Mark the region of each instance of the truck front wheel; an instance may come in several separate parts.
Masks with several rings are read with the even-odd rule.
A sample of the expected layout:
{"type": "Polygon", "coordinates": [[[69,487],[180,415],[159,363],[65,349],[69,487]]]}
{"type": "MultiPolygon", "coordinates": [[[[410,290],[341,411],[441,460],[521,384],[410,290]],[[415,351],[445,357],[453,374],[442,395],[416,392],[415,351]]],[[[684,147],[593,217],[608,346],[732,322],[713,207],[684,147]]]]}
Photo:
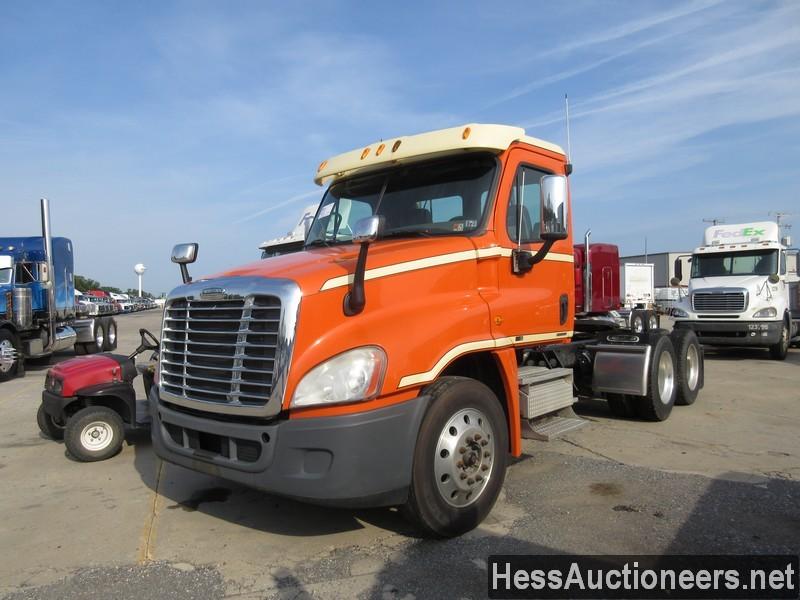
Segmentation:
{"type": "Polygon", "coordinates": [[[443,377],[432,384],[425,392],[431,397],[431,403],[421,425],[414,454],[411,490],[403,512],[427,534],[436,537],[454,537],[471,530],[481,523],[493,507],[502,487],[506,470],[508,446],[505,414],[495,394],[484,384],[465,377],[443,377]]]}
{"type": "Polygon", "coordinates": [[[781,332],[781,337],[778,342],[770,346],[769,350],[771,358],[777,360],[785,360],[788,354],[790,333],[789,322],[784,319],[781,332]]]}
{"type": "Polygon", "coordinates": [[[18,373],[20,365],[20,350],[17,346],[17,340],[15,335],[9,330],[4,328],[0,328],[0,382],[8,380],[18,373]]]}

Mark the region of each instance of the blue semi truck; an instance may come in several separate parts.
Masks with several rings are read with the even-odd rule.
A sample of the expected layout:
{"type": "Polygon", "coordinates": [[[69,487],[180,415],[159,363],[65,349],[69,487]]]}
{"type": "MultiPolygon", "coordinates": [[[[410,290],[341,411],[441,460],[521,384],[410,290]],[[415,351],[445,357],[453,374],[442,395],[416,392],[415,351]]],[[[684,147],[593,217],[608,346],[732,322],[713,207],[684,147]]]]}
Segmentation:
{"type": "Polygon", "coordinates": [[[116,349],[117,339],[117,322],[111,317],[91,317],[76,305],[75,298],[72,242],[67,238],[51,236],[49,206],[46,199],[41,199],[42,236],[0,238],[0,382],[23,374],[25,363],[46,364],[55,352],[71,348],[78,354],[88,354],[116,349]]]}

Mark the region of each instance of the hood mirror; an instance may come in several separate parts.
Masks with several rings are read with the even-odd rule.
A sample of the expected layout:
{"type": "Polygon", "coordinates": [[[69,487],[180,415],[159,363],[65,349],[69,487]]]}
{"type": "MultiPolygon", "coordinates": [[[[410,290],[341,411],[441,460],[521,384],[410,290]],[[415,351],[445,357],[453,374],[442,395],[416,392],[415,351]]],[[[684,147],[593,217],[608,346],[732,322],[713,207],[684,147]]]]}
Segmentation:
{"type": "Polygon", "coordinates": [[[354,243],[362,244],[376,241],[383,232],[383,228],[385,220],[384,215],[373,215],[369,217],[361,219],[355,223],[353,230],[353,235],[352,239],[354,243]]]}
{"type": "Polygon", "coordinates": [[[195,263],[199,247],[198,243],[185,243],[183,244],[178,244],[173,247],[171,258],[172,262],[179,264],[184,285],[193,281],[188,272],[187,264],[195,263]]]}
{"type": "Polygon", "coordinates": [[[768,281],[773,284],[776,284],[780,282],[780,278],[778,274],[774,273],[773,273],[768,276],[768,281]]]}

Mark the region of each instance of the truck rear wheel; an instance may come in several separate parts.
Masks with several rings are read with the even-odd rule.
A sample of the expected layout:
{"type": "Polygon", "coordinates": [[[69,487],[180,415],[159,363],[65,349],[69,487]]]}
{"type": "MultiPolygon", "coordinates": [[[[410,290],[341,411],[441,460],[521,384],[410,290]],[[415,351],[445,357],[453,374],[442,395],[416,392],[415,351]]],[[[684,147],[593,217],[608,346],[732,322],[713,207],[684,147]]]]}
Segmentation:
{"type": "Polygon", "coordinates": [[[108,459],[118,453],[122,446],[124,439],[124,425],[120,416],[112,409],[102,406],[91,406],[82,409],[73,415],[67,423],[64,434],[65,445],[70,454],[76,459],[82,462],[90,462],[108,459]]]}
{"type": "Polygon", "coordinates": [[[647,395],[638,399],[637,406],[638,413],[641,418],[652,421],[664,421],[669,417],[677,397],[675,349],[668,335],[661,335],[657,340],[653,347],[647,381],[647,395]]]}
{"type": "Polygon", "coordinates": [[[17,338],[12,332],[4,328],[0,328],[0,382],[8,380],[15,376],[18,373],[20,365],[20,350],[17,346],[17,338]]]}
{"type": "Polygon", "coordinates": [[[506,470],[508,446],[506,417],[497,397],[488,387],[477,381],[462,377],[444,377],[435,382],[425,392],[431,396],[431,403],[420,428],[414,453],[411,487],[407,504],[403,507],[404,513],[427,534],[436,537],[454,537],[471,530],[481,523],[493,507],[502,487],[506,470]]]}
{"type": "Polygon", "coordinates": [[[784,319],[782,327],[780,340],[777,343],[770,346],[769,350],[771,358],[775,360],[785,360],[788,354],[790,333],[789,322],[784,319]]]}
{"type": "Polygon", "coordinates": [[[103,351],[105,344],[106,334],[104,321],[96,318],[94,326],[94,341],[85,344],[86,352],[88,354],[98,353],[103,351]]]}
{"type": "Polygon", "coordinates": [[[691,329],[679,329],[672,332],[670,336],[674,345],[676,357],[676,374],[677,396],[675,404],[686,406],[694,403],[703,384],[703,375],[704,365],[703,352],[696,335],[691,329]]]}
{"type": "Polygon", "coordinates": [[[616,416],[622,418],[632,418],[637,416],[637,398],[623,394],[614,394],[608,393],[606,397],[611,413],[616,416]]]}
{"type": "Polygon", "coordinates": [[[637,333],[643,333],[646,329],[646,323],[645,316],[643,312],[638,310],[631,311],[630,320],[630,328],[632,332],[637,333]]]}
{"type": "Polygon", "coordinates": [[[117,324],[115,319],[111,318],[106,321],[105,328],[105,332],[104,351],[114,351],[117,347],[117,324]]]}

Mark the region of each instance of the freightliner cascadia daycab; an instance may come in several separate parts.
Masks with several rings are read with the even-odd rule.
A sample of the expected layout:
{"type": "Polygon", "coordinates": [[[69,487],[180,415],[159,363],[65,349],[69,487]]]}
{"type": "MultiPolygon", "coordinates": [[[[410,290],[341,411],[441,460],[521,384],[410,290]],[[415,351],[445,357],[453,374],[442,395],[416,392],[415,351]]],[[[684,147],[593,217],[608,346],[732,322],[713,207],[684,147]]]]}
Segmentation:
{"type": "Polygon", "coordinates": [[[716,346],[749,346],[768,348],[773,359],[782,360],[786,358],[790,342],[797,337],[800,312],[798,297],[797,249],[789,249],[789,239],[780,240],[778,224],[771,222],[717,225],[705,229],[704,244],[694,251],[691,261],[691,276],[688,293],[673,309],[676,328],[694,330],[701,343],[716,346]]]}
{"type": "Polygon", "coordinates": [[[576,316],[575,265],[567,175],[573,170],[561,148],[508,125],[469,125],[380,141],[321,162],[314,181],[327,185],[301,252],[269,258],[192,282],[187,265],[196,259],[197,244],[176,245],[171,259],[180,265],[184,284],[171,292],[165,306],[158,383],[150,394],[155,452],[167,461],[274,493],[316,503],[345,506],[398,506],[430,536],[455,536],[476,527],[490,511],[502,487],[509,456],[520,456],[523,436],[543,440],[583,423],[570,409],[578,396],[606,398],[618,414],[636,414],[648,420],[665,420],[675,404],[692,404],[703,384],[702,352],[693,333],[621,329],[613,317],[592,310],[591,274],[586,271],[582,312],[576,316]]]}

